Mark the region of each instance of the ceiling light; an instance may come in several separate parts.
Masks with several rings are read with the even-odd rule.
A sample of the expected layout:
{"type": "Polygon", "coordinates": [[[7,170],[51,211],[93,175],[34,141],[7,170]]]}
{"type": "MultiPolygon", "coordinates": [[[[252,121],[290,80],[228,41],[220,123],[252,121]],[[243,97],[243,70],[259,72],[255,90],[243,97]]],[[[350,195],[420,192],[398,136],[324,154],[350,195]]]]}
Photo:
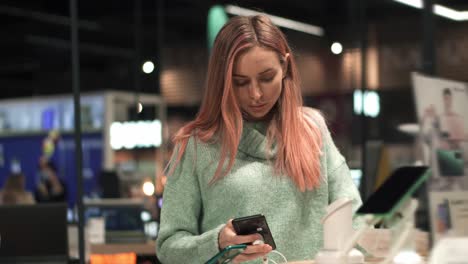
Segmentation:
{"type": "Polygon", "coordinates": [[[433,9],[434,13],[440,16],[450,19],[458,21],[468,20],[468,11],[464,11],[462,12],[451,9],[441,5],[435,4],[433,7],[433,9]]]}
{"type": "Polygon", "coordinates": [[[353,96],[353,104],[354,112],[356,115],[360,115],[364,110],[364,115],[367,116],[374,118],[378,117],[380,112],[380,99],[378,93],[374,91],[364,91],[364,96],[361,90],[355,90],[353,96]]]}
{"type": "Polygon", "coordinates": [[[282,27],[287,28],[306,33],[318,36],[323,36],[324,32],[323,28],[316,26],[284,18],[267,14],[265,13],[259,12],[252,10],[231,5],[225,6],[225,11],[230,14],[234,15],[251,16],[258,15],[262,14],[268,16],[275,25],[282,27]]]}
{"type": "Polygon", "coordinates": [[[137,106],[137,113],[141,113],[143,109],[143,106],[141,102],[139,102],[137,106]]]}
{"type": "Polygon", "coordinates": [[[422,9],[423,5],[422,0],[395,0],[393,1],[399,2],[406,5],[414,7],[420,9],[422,9]]]}
{"type": "Polygon", "coordinates": [[[155,187],[154,189],[154,184],[151,182],[148,181],[144,183],[142,187],[144,194],[148,196],[152,196],[154,193],[155,187]]]}
{"type": "MultiPolygon", "coordinates": [[[[468,11],[459,11],[440,5],[437,4],[433,5],[433,13],[446,18],[457,21],[461,21],[468,20],[468,11]]],[[[397,2],[416,8],[421,9],[423,8],[423,4],[422,0],[395,0],[393,1],[397,2]]]]}
{"type": "Polygon", "coordinates": [[[337,54],[337,55],[341,53],[343,49],[342,45],[338,42],[334,42],[331,46],[331,49],[332,53],[337,54]]]}
{"type": "Polygon", "coordinates": [[[143,72],[146,72],[144,73],[148,74],[152,73],[155,67],[154,66],[153,62],[149,61],[147,61],[143,64],[142,68],[143,72]]]}
{"type": "Polygon", "coordinates": [[[151,220],[151,214],[147,211],[143,211],[140,213],[140,217],[143,222],[147,222],[151,220]]]}

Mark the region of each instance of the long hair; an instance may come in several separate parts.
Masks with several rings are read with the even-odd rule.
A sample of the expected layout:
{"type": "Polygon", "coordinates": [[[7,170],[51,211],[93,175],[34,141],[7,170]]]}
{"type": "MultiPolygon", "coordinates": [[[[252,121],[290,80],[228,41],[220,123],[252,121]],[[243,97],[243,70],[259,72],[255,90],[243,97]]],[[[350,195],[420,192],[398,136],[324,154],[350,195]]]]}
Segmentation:
{"type": "Polygon", "coordinates": [[[25,178],[23,174],[21,173],[12,173],[6,180],[4,186],[4,190],[12,191],[21,192],[25,191],[25,178]]]}
{"type": "Polygon", "coordinates": [[[175,168],[182,157],[191,136],[204,142],[216,143],[220,145],[220,159],[216,170],[211,181],[212,184],[226,175],[234,164],[243,128],[243,118],[232,85],[232,75],[234,61],[240,54],[255,46],[266,48],[276,52],[282,64],[287,63],[286,73],[281,94],[274,108],[273,116],[267,131],[267,141],[270,145],[276,142],[277,152],[276,159],[274,164],[275,172],[286,175],[292,179],[301,191],[312,190],[320,184],[320,152],[322,141],[319,125],[313,121],[314,117],[302,109],[302,99],[297,68],[289,46],[284,35],[266,16],[260,15],[251,17],[239,16],[232,18],[219,32],[214,43],[209,62],[204,97],[199,111],[195,119],[180,129],[175,135],[173,141],[178,148],[168,175],[172,174],[175,168]],[[289,62],[284,61],[284,56],[289,53],[289,62]]]}

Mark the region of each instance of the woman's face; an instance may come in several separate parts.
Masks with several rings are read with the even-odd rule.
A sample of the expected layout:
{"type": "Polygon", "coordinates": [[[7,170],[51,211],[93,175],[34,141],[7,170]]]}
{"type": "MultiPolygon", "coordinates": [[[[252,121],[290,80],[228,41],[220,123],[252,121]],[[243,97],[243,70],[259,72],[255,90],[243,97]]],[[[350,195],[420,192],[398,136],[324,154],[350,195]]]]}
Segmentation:
{"type": "MultiPolygon", "coordinates": [[[[277,102],[282,90],[282,80],[285,75],[286,63],[281,64],[277,53],[271,50],[256,46],[239,55],[234,62],[232,81],[232,85],[240,107],[244,117],[249,121],[262,120],[266,119],[271,110],[277,102]]],[[[288,53],[283,60],[287,62],[288,53]]]]}

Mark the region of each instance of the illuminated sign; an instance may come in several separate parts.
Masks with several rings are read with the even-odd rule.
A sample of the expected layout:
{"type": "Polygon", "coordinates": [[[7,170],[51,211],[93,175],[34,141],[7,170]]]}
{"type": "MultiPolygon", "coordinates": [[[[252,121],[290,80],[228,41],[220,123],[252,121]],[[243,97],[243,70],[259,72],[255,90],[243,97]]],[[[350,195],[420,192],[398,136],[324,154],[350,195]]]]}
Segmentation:
{"type": "Polygon", "coordinates": [[[145,147],[159,147],[162,142],[162,126],[160,120],[154,120],[152,121],[145,121],[123,122],[113,122],[110,127],[110,142],[112,149],[129,149],[145,147]]]}

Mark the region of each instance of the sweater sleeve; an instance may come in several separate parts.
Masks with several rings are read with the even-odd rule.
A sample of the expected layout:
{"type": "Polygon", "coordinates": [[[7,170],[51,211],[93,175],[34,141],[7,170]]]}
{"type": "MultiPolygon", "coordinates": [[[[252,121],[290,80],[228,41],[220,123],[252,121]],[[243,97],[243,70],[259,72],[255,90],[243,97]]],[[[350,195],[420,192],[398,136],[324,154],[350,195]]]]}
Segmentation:
{"type": "MultiPolygon", "coordinates": [[[[352,179],[349,168],[344,157],[338,150],[333,141],[329,131],[325,126],[323,137],[326,159],[328,188],[329,196],[329,204],[340,198],[348,198],[352,200],[353,204],[353,214],[363,204],[358,190],[352,179]]],[[[353,222],[354,229],[356,228],[362,223],[358,220],[353,222]]]]}
{"type": "Polygon", "coordinates": [[[157,246],[156,253],[161,263],[166,264],[178,263],[182,264],[187,263],[203,263],[219,252],[218,243],[218,234],[224,225],[220,225],[213,229],[203,233],[200,232],[199,224],[202,216],[201,210],[202,210],[201,192],[196,173],[195,164],[195,147],[193,138],[191,138],[183,155],[179,163],[177,164],[173,174],[168,177],[163,196],[163,206],[161,210],[161,220],[160,229],[157,240],[157,246]]]}

